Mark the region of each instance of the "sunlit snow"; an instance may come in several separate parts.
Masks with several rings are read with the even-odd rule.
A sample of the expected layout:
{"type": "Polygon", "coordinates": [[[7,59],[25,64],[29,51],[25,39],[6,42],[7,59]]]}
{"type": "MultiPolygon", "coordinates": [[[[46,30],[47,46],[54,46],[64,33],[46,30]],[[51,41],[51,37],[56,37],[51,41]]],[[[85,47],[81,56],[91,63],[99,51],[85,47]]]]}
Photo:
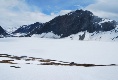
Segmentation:
{"type": "MultiPolygon", "coordinates": [[[[34,37],[28,37],[26,38],[1,38],[0,41],[0,54],[6,54],[18,56],[25,56],[41,58],[47,59],[51,59],[61,61],[71,62],[80,63],[99,64],[118,64],[118,43],[116,42],[109,42],[89,41],[82,41],[76,40],[78,39],[72,40],[67,38],[63,39],[53,39],[34,37]]],[[[118,79],[118,75],[117,77],[118,71],[118,67],[116,66],[112,66],[94,67],[86,67],[72,66],[68,66],[40,65],[34,65],[38,63],[38,62],[33,63],[35,64],[24,64],[23,65],[24,61],[20,61],[16,60],[21,64],[8,64],[0,63],[0,76],[1,80],[114,80],[118,79]],[[15,65],[18,67],[22,67],[20,68],[14,68],[9,66],[12,66],[15,65]]],[[[0,60],[5,59],[7,58],[4,58],[0,57],[0,60]]]]}

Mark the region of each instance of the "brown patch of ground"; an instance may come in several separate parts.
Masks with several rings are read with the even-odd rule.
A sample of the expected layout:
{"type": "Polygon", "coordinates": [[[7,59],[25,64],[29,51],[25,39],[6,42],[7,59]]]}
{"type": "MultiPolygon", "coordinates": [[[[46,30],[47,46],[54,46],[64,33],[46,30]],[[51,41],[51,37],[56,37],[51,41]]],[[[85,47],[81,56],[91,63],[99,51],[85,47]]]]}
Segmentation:
{"type": "MultiPolygon", "coordinates": [[[[27,62],[24,64],[34,64],[27,61],[36,61],[40,62],[36,64],[39,65],[51,65],[60,66],[58,65],[63,66],[77,66],[90,67],[104,66],[118,66],[118,65],[115,64],[103,65],[89,64],[80,64],[73,62],[68,62],[60,61],[49,59],[38,58],[34,57],[20,56],[13,56],[15,55],[11,56],[13,55],[4,54],[0,54],[0,57],[5,57],[9,59],[9,60],[1,60],[0,63],[14,64],[20,64],[18,63],[13,62],[16,60],[23,60],[27,62]],[[10,59],[11,59],[12,60],[10,60],[10,59]]],[[[22,67],[16,66],[9,66],[12,67],[16,68],[20,68],[22,67]]]]}

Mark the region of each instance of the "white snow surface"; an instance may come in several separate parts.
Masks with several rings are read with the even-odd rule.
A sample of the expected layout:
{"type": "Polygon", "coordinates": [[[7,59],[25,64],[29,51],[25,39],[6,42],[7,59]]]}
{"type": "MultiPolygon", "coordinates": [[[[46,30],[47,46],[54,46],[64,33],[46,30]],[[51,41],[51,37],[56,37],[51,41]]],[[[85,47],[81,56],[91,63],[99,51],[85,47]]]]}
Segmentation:
{"type": "Polygon", "coordinates": [[[117,56],[118,50],[118,42],[108,42],[90,41],[81,41],[77,40],[61,39],[54,39],[40,38],[31,37],[27,38],[1,38],[0,41],[0,53],[2,54],[6,54],[22,56],[27,56],[43,58],[49,59],[53,59],[67,61],[74,61],[80,63],[87,63],[104,64],[118,63],[117,61],[118,55],[117,56]]]}
{"type": "MultiPolygon", "coordinates": [[[[97,64],[118,64],[118,42],[107,42],[91,41],[87,41],[71,40],[67,38],[63,39],[48,39],[46,38],[28,37],[26,38],[1,38],[0,41],[0,54],[7,54],[21,56],[25,56],[41,58],[48,59],[53,59],[63,61],[80,63],[97,64]]],[[[117,73],[118,75],[118,67],[116,66],[93,67],[88,67],[68,66],[46,66],[40,65],[12,64],[8,64],[0,63],[0,80],[117,80],[118,78],[117,73]],[[18,69],[8,67],[12,65],[16,65],[22,67],[18,69]]],[[[2,59],[0,56],[0,60],[2,59]]]]}
{"type": "MultiPolygon", "coordinates": [[[[110,42],[115,42],[113,41],[117,42],[118,40],[118,25],[116,28],[110,31],[100,32],[94,32],[92,33],[86,32],[85,31],[85,36],[84,41],[103,41],[107,42],[105,41],[110,42]]],[[[83,35],[84,33],[84,32],[78,32],[80,33],[69,35],[71,36],[65,38],[69,39],[74,40],[79,40],[79,35],[83,35]]]]}
{"type": "Polygon", "coordinates": [[[27,35],[25,34],[27,33],[13,33],[15,34],[10,34],[16,37],[23,36],[27,35]]]}
{"type": "Polygon", "coordinates": [[[37,34],[33,34],[32,37],[36,37],[43,38],[48,38],[59,39],[60,37],[60,36],[53,33],[53,32],[49,32],[47,33],[37,34]]]}

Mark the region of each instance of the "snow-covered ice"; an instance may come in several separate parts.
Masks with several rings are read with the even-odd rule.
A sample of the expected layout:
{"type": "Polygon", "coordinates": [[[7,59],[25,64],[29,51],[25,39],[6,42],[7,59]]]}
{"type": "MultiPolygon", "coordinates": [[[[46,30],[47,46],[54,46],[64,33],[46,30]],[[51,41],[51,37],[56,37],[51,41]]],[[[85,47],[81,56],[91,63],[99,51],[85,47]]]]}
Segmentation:
{"type": "MultiPolygon", "coordinates": [[[[41,58],[47,59],[51,59],[60,61],[71,62],[81,63],[96,64],[118,64],[118,42],[107,42],[91,41],[87,41],[71,40],[67,38],[63,39],[50,39],[44,38],[31,37],[27,38],[1,38],[0,41],[0,54],[6,54],[18,56],[25,56],[41,58]]],[[[20,64],[8,64],[0,63],[0,80],[117,80],[118,78],[117,73],[118,75],[118,68],[117,66],[113,66],[95,67],[87,67],[71,66],[67,66],[41,65],[31,64],[33,65],[27,64],[22,64],[25,63],[21,61],[21,63],[19,60],[20,64]],[[22,67],[17,69],[11,67],[9,67],[13,65],[19,66],[22,67]]],[[[0,60],[5,59],[5,58],[0,57],[0,60]]]]}

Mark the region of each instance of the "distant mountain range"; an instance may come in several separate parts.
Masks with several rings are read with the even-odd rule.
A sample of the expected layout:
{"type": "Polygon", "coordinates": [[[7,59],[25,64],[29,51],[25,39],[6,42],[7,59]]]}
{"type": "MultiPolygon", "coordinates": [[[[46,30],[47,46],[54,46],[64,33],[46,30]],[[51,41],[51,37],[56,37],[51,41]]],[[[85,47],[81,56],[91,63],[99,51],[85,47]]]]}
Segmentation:
{"type": "MultiPolygon", "coordinates": [[[[42,39],[43,37],[50,38],[63,38],[68,37],[72,39],[74,39],[74,35],[78,36],[78,38],[76,39],[83,40],[84,40],[87,34],[88,35],[89,33],[89,40],[93,35],[95,38],[95,34],[99,34],[99,38],[100,36],[100,34],[101,36],[104,31],[105,34],[108,33],[109,30],[111,34],[114,33],[114,36],[113,34],[111,39],[111,40],[116,39],[118,35],[117,36],[118,32],[117,34],[118,30],[117,28],[118,26],[118,22],[114,20],[99,18],[101,17],[95,16],[92,12],[85,10],[77,10],[75,11],[74,11],[64,15],[55,17],[55,18],[50,21],[45,23],[41,23],[37,22],[33,24],[29,25],[24,25],[19,28],[15,31],[10,34],[9,35],[13,37],[17,36],[20,37],[37,36],[41,37],[42,39]]],[[[5,33],[3,29],[1,27],[0,29],[0,34],[1,34],[5,33]]],[[[93,40],[93,37],[92,38],[93,40]]]]}
{"type": "Polygon", "coordinates": [[[19,28],[10,34],[14,36],[18,36],[22,37],[32,33],[33,32],[34,32],[44,26],[42,25],[44,24],[37,22],[36,23],[29,25],[24,25],[19,28]]]}

